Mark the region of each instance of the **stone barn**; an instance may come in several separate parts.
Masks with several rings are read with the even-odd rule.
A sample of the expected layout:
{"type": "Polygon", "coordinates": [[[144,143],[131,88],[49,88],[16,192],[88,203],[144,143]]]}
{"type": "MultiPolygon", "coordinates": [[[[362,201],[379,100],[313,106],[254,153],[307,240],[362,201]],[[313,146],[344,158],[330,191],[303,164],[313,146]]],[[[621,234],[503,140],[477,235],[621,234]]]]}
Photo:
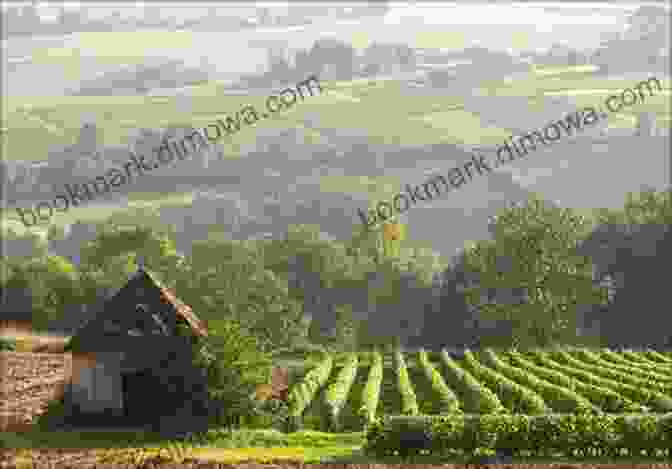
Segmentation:
{"type": "Polygon", "coordinates": [[[191,336],[208,336],[205,324],[197,318],[193,311],[157,280],[156,275],[141,267],[117,293],[109,297],[98,311],[75,333],[65,351],[72,354],[71,368],[66,373],[65,403],[71,414],[97,423],[103,421],[99,417],[104,416],[106,421],[117,421],[132,425],[153,425],[172,417],[182,419],[179,425],[184,426],[184,419],[208,414],[202,404],[206,402],[207,388],[204,373],[191,365],[191,336]]]}

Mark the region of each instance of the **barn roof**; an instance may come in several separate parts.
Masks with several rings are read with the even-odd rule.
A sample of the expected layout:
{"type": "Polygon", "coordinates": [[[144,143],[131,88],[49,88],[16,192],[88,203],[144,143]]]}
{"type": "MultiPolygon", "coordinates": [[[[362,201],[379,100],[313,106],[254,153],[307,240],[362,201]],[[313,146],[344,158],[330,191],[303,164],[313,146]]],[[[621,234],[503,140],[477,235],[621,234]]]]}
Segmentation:
{"type": "Polygon", "coordinates": [[[140,267],[129,279],[124,286],[107,299],[100,309],[81,327],[77,331],[70,342],[70,344],[80,343],[82,338],[86,336],[94,336],[98,339],[100,335],[101,331],[99,327],[102,321],[110,319],[117,307],[108,307],[119,304],[113,302],[125,291],[129,285],[141,280],[148,281],[158,290],[160,303],[170,304],[173,308],[177,317],[187,323],[193,334],[199,336],[204,337],[208,337],[207,327],[206,323],[198,318],[191,308],[176,296],[175,292],[167,287],[158,279],[156,274],[140,267]]]}
{"type": "Polygon", "coordinates": [[[205,323],[197,317],[190,306],[186,304],[175,295],[174,291],[162,286],[155,281],[161,292],[161,301],[172,305],[175,309],[178,317],[186,321],[194,333],[205,338],[208,335],[205,323]]]}

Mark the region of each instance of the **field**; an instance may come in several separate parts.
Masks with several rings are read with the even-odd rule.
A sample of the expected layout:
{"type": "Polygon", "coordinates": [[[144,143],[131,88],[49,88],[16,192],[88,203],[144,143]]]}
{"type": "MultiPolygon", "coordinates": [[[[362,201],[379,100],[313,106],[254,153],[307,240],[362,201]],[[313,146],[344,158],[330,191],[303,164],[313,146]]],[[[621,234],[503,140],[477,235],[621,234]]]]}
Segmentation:
{"type": "Polygon", "coordinates": [[[367,420],[393,415],[488,414],[500,413],[533,415],[577,412],[585,410],[614,414],[629,413],[662,414],[672,412],[672,354],[652,351],[620,352],[601,350],[576,349],[568,350],[514,352],[486,350],[466,353],[464,358],[451,358],[447,352],[435,353],[418,352],[399,354],[385,354],[381,362],[364,353],[353,372],[353,362],[335,361],[325,380],[312,396],[300,392],[306,410],[301,413],[305,426],[317,430],[327,430],[329,426],[329,409],[333,407],[333,398],[325,390],[342,375],[348,377],[338,392],[346,396],[339,414],[340,424],[352,431],[357,430],[367,420]]]}
{"type": "MultiPolygon", "coordinates": [[[[363,352],[355,354],[312,355],[299,364],[290,395],[290,421],[297,431],[288,433],[264,426],[260,420],[241,430],[213,429],[199,441],[181,443],[166,441],[151,433],[120,429],[115,431],[45,431],[34,425],[39,409],[58,393],[65,368],[64,355],[53,349],[53,353],[1,352],[3,378],[10,377],[3,385],[3,415],[5,423],[15,424],[3,433],[2,439],[19,461],[123,462],[204,460],[231,463],[255,461],[290,465],[294,462],[399,463],[400,456],[375,456],[366,452],[367,431],[379,424],[381,417],[411,416],[457,417],[482,419],[486,416],[541,416],[589,413],[615,416],[644,414],[655,418],[672,415],[672,352],[575,349],[526,351],[522,352],[482,350],[452,358],[448,352],[363,352]]],[[[579,467],[598,467],[610,459],[553,457],[527,457],[521,468],[544,462],[582,463],[579,467]]],[[[413,462],[431,464],[465,462],[465,456],[417,455],[413,462]]],[[[628,462],[647,461],[645,456],[627,458],[628,462]]]]}

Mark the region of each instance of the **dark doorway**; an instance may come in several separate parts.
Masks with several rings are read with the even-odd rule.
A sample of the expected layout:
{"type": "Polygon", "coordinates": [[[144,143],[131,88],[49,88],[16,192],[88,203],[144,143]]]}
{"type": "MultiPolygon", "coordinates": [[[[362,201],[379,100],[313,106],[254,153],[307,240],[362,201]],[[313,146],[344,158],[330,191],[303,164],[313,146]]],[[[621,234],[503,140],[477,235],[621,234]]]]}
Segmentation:
{"type": "Polygon", "coordinates": [[[138,372],[122,374],[122,388],[124,403],[124,416],[128,423],[132,425],[140,425],[151,424],[157,421],[166,411],[162,396],[162,392],[158,381],[149,368],[138,372]]]}

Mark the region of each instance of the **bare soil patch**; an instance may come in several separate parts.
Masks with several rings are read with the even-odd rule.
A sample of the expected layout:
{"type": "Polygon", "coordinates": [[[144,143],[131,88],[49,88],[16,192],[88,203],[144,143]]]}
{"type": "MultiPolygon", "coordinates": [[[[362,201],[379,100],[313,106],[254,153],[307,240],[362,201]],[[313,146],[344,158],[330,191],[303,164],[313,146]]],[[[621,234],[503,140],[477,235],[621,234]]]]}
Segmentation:
{"type": "MultiPolygon", "coordinates": [[[[0,468],[28,467],[39,468],[110,468],[166,469],[172,468],[225,469],[361,469],[406,469],[409,464],[338,464],[334,463],[324,464],[307,464],[299,462],[280,461],[273,463],[257,463],[252,461],[233,464],[218,463],[194,459],[189,459],[179,463],[170,462],[164,458],[156,457],[136,463],[128,463],[116,464],[100,462],[101,454],[100,450],[48,450],[35,450],[29,457],[23,456],[11,458],[8,453],[0,456],[0,468]]],[[[549,464],[508,464],[483,466],[462,464],[413,464],[412,468],[423,469],[474,469],[480,467],[495,467],[513,469],[666,469],[672,468],[672,464],[577,464],[551,463],[549,464]]]]}
{"type": "Polygon", "coordinates": [[[65,354],[10,352],[0,352],[0,427],[1,431],[22,431],[35,422],[37,416],[41,414],[50,402],[63,396],[67,361],[71,355],[65,354]]]}

